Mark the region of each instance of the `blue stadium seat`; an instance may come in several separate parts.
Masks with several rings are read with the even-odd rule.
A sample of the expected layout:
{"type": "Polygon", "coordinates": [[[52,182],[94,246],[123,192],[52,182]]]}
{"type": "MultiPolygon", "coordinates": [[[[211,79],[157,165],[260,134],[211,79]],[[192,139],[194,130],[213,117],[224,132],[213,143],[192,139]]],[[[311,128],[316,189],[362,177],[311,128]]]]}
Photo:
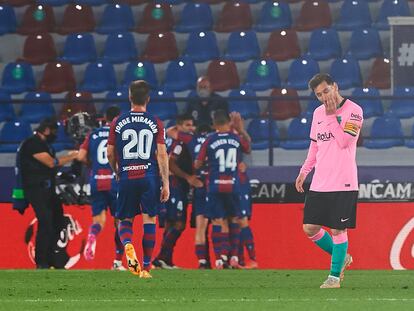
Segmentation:
{"type": "Polygon", "coordinates": [[[342,51],[340,42],[338,34],[333,28],[329,28],[325,29],[317,29],[312,31],[309,43],[308,50],[308,55],[312,58],[316,60],[327,60],[333,58],[337,58],[341,56],[342,51]]]}
{"type": "Polygon", "coordinates": [[[269,89],[281,86],[281,81],[277,64],[274,60],[255,60],[250,63],[247,74],[246,81],[244,86],[253,90],[258,91],[269,89]]]}
{"type": "Polygon", "coordinates": [[[146,61],[135,61],[128,64],[124,74],[124,78],[122,84],[123,85],[128,87],[131,82],[137,80],[144,80],[151,85],[152,88],[158,88],[158,81],[155,70],[154,64],[150,62],[146,61]]]}
{"type": "Polygon", "coordinates": [[[271,32],[277,29],[286,29],[290,28],[292,24],[292,20],[291,11],[288,3],[283,1],[266,1],[261,9],[259,18],[254,27],[255,30],[259,32],[271,32]]]}
{"type": "Polygon", "coordinates": [[[410,9],[406,0],[384,0],[381,6],[378,16],[374,25],[377,29],[382,30],[388,30],[389,28],[388,17],[393,16],[411,16],[410,9]]]}
{"type": "Polygon", "coordinates": [[[402,146],[404,143],[404,136],[402,130],[401,123],[399,119],[394,117],[384,116],[375,119],[372,125],[370,138],[364,138],[363,145],[364,147],[372,149],[383,149],[390,148],[396,146],[402,146]]]}
{"type": "Polygon", "coordinates": [[[318,62],[310,58],[299,58],[294,60],[291,64],[289,68],[287,83],[287,87],[297,89],[308,89],[308,83],[311,78],[320,71],[319,67],[318,62]]]}
{"type": "Polygon", "coordinates": [[[87,65],[84,75],[83,81],[79,90],[83,91],[92,92],[100,92],[112,90],[116,88],[116,77],[115,73],[114,68],[109,62],[95,62],[87,65]]]}
{"type": "Polygon", "coordinates": [[[188,2],[184,7],[181,14],[180,19],[178,23],[175,28],[175,31],[180,32],[195,32],[211,30],[214,22],[210,6],[206,3],[194,3],[188,2]]]}
{"type": "Polygon", "coordinates": [[[11,95],[1,90],[0,91],[0,122],[11,120],[15,119],[15,114],[14,110],[13,105],[11,102],[11,95]]]}
{"type": "Polygon", "coordinates": [[[253,150],[261,150],[268,149],[270,145],[270,137],[273,139],[272,145],[273,147],[277,147],[279,144],[279,131],[275,120],[270,123],[268,119],[253,119],[247,127],[247,131],[252,139],[252,143],[251,145],[253,150]],[[268,128],[271,123],[271,129],[268,128]],[[272,135],[270,136],[270,132],[272,135]]]}
{"type": "Polygon", "coordinates": [[[305,113],[307,116],[307,117],[311,118],[313,117],[313,113],[315,109],[321,105],[321,103],[316,97],[313,92],[309,95],[313,97],[314,98],[307,102],[307,107],[305,113]]]}
{"type": "Polygon", "coordinates": [[[54,6],[60,6],[68,4],[72,1],[70,0],[38,0],[37,2],[38,4],[54,6]]]}
{"type": "Polygon", "coordinates": [[[363,115],[365,120],[369,118],[383,115],[383,106],[380,98],[372,99],[364,99],[363,97],[373,97],[380,96],[379,90],[375,88],[355,88],[353,92],[351,97],[361,97],[363,98],[355,99],[355,101],[363,110],[363,115]]]}
{"type": "Polygon", "coordinates": [[[135,40],[133,36],[129,31],[124,33],[109,34],[105,43],[104,51],[102,56],[104,60],[108,61],[112,63],[122,63],[131,61],[138,58],[138,51],[136,47],[135,40]]]}
{"type": "Polygon", "coordinates": [[[47,117],[55,116],[55,111],[52,104],[52,99],[50,94],[45,92],[30,92],[25,95],[26,104],[21,105],[21,109],[19,119],[23,120],[30,123],[40,123],[41,120],[47,117]]]}
{"type": "Polygon", "coordinates": [[[180,4],[188,1],[185,0],[159,0],[156,2],[161,3],[167,3],[173,5],[175,5],[180,4]]]}
{"type": "Polygon", "coordinates": [[[348,89],[354,87],[362,87],[362,79],[359,64],[354,58],[350,57],[346,57],[344,58],[340,58],[335,60],[332,64],[330,69],[330,73],[333,78],[337,83],[340,89],[348,89]]]}
{"type": "Polygon", "coordinates": [[[97,53],[96,49],[95,42],[93,35],[89,33],[84,33],[82,34],[71,34],[66,37],[63,54],[61,60],[69,62],[73,64],[80,64],[88,62],[92,62],[96,61],[97,57],[97,53]]]}
{"type": "Polygon", "coordinates": [[[13,62],[7,64],[3,70],[2,81],[2,89],[10,93],[21,93],[27,91],[31,91],[36,88],[34,76],[32,67],[30,64],[22,62],[13,62]]]}
{"type": "Polygon", "coordinates": [[[350,41],[350,46],[347,55],[353,57],[358,60],[364,60],[383,55],[383,51],[379,34],[377,30],[373,28],[369,29],[364,29],[360,28],[353,31],[350,41]]]}
{"type": "Polygon", "coordinates": [[[203,62],[208,61],[214,59],[218,59],[220,54],[215,33],[211,31],[207,31],[203,32],[193,32],[189,35],[184,53],[184,56],[190,58],[194,62],[203,62]]]}
{"type": "Polygon", "coordinates": [[[132,11],[130,6],[125,4],[110,4],[105,7],[102,18],[100,24],[96,27],[96,32],[105,34],[126,32],[132,30],[134,27],[134,20],[132,11]]]}
{"type": "Polygon", "coordinates": [[[15,153],[18,147],[21,142],[32,134],[32,130],[30,124],[24,121],[20,121],[16,120],[17,121],[10,121],[6,122],[0,132],[0,152],[7,153],[15,153]]]}
{"type": "Polygon", "coordinates": [[[228,40],[227,45],[226,51],[223,58],[235,61],[245,61],[251,59],[255,59],[259,57],[261,53],[255,31],[237,31],[231,33],[228,40]]]}
{"type": "Polygon", "coordinates": [[[179,59],[181,60],[171,61],[168,65],[164,82],[163,87],[164,90],[174,92],[179,91],[183,91],[196,88],[197,73],[194,64],[190,60],[186,59],[179,59]]]}
{"type": "Polygon", "coordinates": [[[311,123],[312,123],[311,119],[305,116],[301,116],[303,117],[294,118],[290,123],[288,127],[287,134],[287,138],[285,141],[281,141],[280,146],[281,148],[289,150],[297,150],[306,149],[309,147],[310,141],[309,134],[310,136],[311,123]]]}
{"type": "Polygon", "coordinates": [[[56,152],[58,152],[64,150],[71,150],[75,149],[75,146],[73,141],[67,133],[64,125],[62,122],[58,122],[58,128],[56,141],[52,144],[56,152]]]}
{"type": "Polygon", "coordinates": [[[124,86],[122,86],[116,90],[110,91],[107,93],[105,97],[108,101],[103,105],[101,113],[104,114],[107,108],[111,106],[118,106],[121,110],[121,112],[125,112],[130,110],[131,109],[131,105],[129,99],[129,88],[124,86]]]}
{"type": "Polygon", "coordinates": [[[339,18],[335,25],[335,29],[343,31],[348,31],[357,29],[362,28],[367,28],[371,27],[372,20],[367,0],[345,0],[342,5],[340,12],[339,18]]]}
{"type": "Polygon", "coordinates": [[[12,33],[16,31],[17,26],[17,22],[15,13],[12,7],[8,5],[2,5],[4,4],[0,5],[0,35],[2,35],[8,33],[12,33]]]}
{"type": "Polygon", "coordinates": [[[260,113],[260,109],[257,100],[253,99],[243,99],[242,97],[252,97],[256,97],[256,93],[252,90],[245,88],[241,88],[239,89],[235,89],[230,92],[229,97],[241,97],[240,99],[229,100],[229,110],[230,112],[234,111],[239,112],[242,118],[246,119],[255,118],[259,117],[260,113]]]}
{"type": "Polygon", "coordinates": [[[409,148],[414,148],[414,124],[411,131],[411,137],[413,138],[409,138],[405,139],[405,146],[409,148]]]}
{"type": "Polygon", "coordinates": [[[77,4],[93,6],[101,5],[110,3],[112,1],[106,0],[75,0],[77,1],[72,1],[75,2],[77,4]]]}
{"type": "Polygon", "coordinates": [[[178,113],[177,105],[174,99],[174,95],[172,92],[161,90],[156,90],[151,92],[150,97],[151,97],[150,102],[147,109],[148,112],[153,114],[159,118],[164,121],[164,120],[171,119],[176,117],[178,113]]]}
{"type": "MultiPolygon", "coordinates": [[[[388,114],[399,118],[409,118],[414,116],[414,98],[408,99],[404,99],[398,98],[392,100],[391,104],[388,111],[388,114]]],[[[414,97],[414,87],[395,87],[393,95],[397,97],[414,97]]]]}

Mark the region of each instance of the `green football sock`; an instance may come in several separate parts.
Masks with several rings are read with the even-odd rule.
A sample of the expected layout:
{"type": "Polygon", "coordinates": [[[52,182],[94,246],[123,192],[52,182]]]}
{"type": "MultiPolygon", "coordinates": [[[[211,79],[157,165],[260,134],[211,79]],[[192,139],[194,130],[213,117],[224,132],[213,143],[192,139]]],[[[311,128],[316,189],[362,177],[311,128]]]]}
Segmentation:
{"type": "Polygon", "coordinates": [[[333,244],[332,238],[328,232],[322,229],[321,230],[316,236],[310,238],[314,241],[314,243],[317,245],[322,249],[327,252],[327,253],[332,254],[333,244]],[[319,236],[323,235],[322,236],[322,237],[319,236]]]}
{"type": "Polygon", "coordinates": [[[342,269],[347,252],[348,246],[348,241],[346,241],[346,242],[338,244],[333,244],[332,254],[330,275],[334,276],[339,277],[342,269]]]}

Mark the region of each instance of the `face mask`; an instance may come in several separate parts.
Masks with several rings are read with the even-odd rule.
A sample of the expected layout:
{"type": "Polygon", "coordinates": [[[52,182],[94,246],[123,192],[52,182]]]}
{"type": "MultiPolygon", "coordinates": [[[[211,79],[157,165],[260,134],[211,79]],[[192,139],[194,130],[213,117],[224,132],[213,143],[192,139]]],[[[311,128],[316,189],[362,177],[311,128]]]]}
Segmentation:
{"type": "Polygon", "coordinates": [[[207,89],[198,89],[198,96],[201,97],[205,98],[210,96],[210,91],[207,89]]]}
{"type": "Polygon", "coordinates": [[[57,136],[56,134],[52,133],[50,133],[50,134],[46,136],[46,139],[47,143],[51,144],[52,143],[56,140],[57,136]]]}

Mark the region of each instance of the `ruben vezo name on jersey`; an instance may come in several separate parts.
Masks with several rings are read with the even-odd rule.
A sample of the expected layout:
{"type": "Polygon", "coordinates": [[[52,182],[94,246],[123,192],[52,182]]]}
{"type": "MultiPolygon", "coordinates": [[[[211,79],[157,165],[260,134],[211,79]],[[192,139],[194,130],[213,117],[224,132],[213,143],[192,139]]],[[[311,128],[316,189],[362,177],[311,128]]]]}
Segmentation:
{"type": "Polygon", "coordinates": [[[143,123],[148,125],[151,129],[154,134],[158,132],[157,124],[153,121],[143,116],[130,116],[132,117],[128,117],[124,118],[118,122],[115,128],[115,132],[120,133],[121,129],[126,125],[132,123],[143,123]]]}
{"type": "Polygon", "coordinates": [[[218,147],[222,145],[229,144],[235,146],[237,149],[240,145],[240,144],[237,140],[229,138],[230,139],[221,139],[217,140],[213,143],[210,145],[212,149],[216,149],[218,147]]]}

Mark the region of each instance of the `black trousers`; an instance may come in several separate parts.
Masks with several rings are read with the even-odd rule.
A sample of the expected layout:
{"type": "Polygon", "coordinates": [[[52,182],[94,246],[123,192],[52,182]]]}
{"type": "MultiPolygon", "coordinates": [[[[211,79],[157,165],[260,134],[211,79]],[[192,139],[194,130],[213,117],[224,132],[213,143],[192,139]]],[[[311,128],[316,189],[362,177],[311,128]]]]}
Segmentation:
{"type": "Polygon", "coordinates": [[[36,237],[35,261],[38,268],[47,268],[54,265],[54,255],[57,241],[60,230],[63,217],[63,208],[55,192],[54,186],[46,185],[35,185],[24,188],[26,199],[29,201],[33,208],[38,221],[38,227],[36,237]]]}

